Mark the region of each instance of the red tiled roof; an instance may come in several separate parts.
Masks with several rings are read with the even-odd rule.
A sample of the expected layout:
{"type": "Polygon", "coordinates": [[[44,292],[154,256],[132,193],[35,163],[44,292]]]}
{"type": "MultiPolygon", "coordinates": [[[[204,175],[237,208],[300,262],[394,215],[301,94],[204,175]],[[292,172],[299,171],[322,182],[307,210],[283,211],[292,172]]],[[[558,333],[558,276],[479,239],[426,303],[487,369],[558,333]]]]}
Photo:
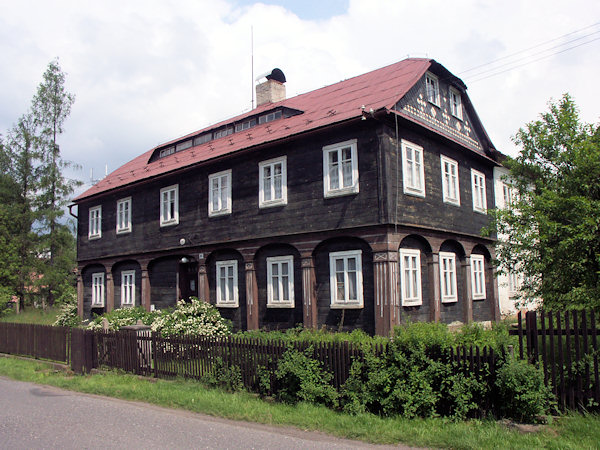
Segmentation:
{"type": "MultiPolygon", "coordinates": [[[[433,61],[429,59],[411,58],[399,62],[280,102],[262,105],[246,113],[206,128],[205,131],[219,126],[240,121],[247,117],[281,106],[299,110],[304,112],[295,116],[258,125],[245,131],[235,133],[173,154],[155,161],[148,163],[156,147],[135,158],[114,171],[75,199],[76,202],[95,195],[145,179],[152,178],[182,168],[251,147],[275,141],[311,130],[362,116],[362,105],[367,110],[391,109],[427,71],[433,61]]],[[[203,129],[187,135],[191,136],[202,133],[203,129]]],[[[171,142],[181,141],[184,137],[171,142]]]]}

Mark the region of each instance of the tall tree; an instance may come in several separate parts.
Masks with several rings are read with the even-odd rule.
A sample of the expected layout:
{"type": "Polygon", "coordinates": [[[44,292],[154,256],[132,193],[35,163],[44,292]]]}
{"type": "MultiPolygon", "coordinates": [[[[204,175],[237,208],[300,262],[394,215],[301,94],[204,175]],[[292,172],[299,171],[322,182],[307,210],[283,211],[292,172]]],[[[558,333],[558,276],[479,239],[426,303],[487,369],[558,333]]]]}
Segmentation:
{"type": "Polygon", "coordinates": [[[522,148],[517,158],[507,160],[505,165],[510,169],[510,182],[517,193],[511,208],[493,212],[498,233],[507,237],[497,244],[497,258],[502,268],[519,271],[523,278],[522,295],[524,300],[541,299],[546,308],[562,309],[600,306],[600,126],[581,123],[574,101],[566,93],[560,101],[550,103],[548,112],[519,130],[513,141],[522,148]]]}
{"type": "Polygon", "coordinates": [[[75,97],[65,90],[65,75],[61,70],[57,59],[50,62],[32,102],[32,112],[38,132],[40,156],[41,160],[39,178],[40,183],[37,200],[37,205],[40,216],[39,222],[43,261],[43,285],[46,290],[49,303],[53,303],[57,290],[70,275],[64,271],[68,264],[65,260],[72,256],[72,252],[63,252],[63,246],[68,228],[61,219],[64,214],[64,209],[78,182],[66,179],[62,172],[72,164],[61,159],[58,139],[64,130],[64,124],[70,112],[75,97]]]}
{"type": "Polygon", "coordinates": [[[31,283],[31,278],[34,271],[37,238],[32,229],[33,224],[37,217],[33,203],[40,185],[38,178],[38,167],[40,160],[40,153],[38,149],[39,140],[36,134],[36,124],[32,114],[28,113],[20,118],[7,135],[4,168],[3,173],[11,180],[5,179],[5,186],[9,185],[13,188],[9,196],[4,196],[12,202],[4,208],[10,216],[13,230],[11,238],[19,264],[15,272],[17,282],[15,289],[22,307],[24,307],[26,292],[31,283]]]}

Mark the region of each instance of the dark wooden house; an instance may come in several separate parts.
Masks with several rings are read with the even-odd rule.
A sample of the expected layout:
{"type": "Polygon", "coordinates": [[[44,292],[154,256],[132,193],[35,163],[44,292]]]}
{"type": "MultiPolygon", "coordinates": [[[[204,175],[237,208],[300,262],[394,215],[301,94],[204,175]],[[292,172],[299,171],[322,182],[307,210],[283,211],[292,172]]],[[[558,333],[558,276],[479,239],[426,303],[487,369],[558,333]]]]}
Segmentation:
{"type": "Polygon", "coordinates": [[[257,88],[257,107],[247,113],[158,146],[120,167],[74,200],[78,208],[78,311],[84,318],[116,308],[141,305],[149,310],[173,306],[178,299],[194,296],[214,304],[239,329],[278,329],[298,326],[351,330],[359,327],[369,333],[387,334],[393,325],[406,321],[487,321],[499,318],[496,284],[491,263],[493,239],[482,237],[479,230],[488,224],[487,208],[494,208],[493,173],[499,154],[491,143],[467,95],[464,83],[432,59],[409,59],[296,97],[285,99],[285,76],[276,68],[257,88]]]}

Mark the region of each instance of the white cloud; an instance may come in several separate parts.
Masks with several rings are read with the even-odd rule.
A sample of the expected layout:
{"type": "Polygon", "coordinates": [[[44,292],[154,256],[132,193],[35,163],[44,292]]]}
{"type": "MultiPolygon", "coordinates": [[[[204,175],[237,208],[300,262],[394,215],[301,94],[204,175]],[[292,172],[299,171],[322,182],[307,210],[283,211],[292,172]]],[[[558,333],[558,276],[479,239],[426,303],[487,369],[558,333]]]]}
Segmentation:
{"type": "MultiPolygon", "coordinates": [[[[245,1],[120,1],[86,2],[41,0],[4,3],[0,8],[0,51],[3,56],[3,69],[0,73],[0,130],[6,131],[26,110],[48,62],[57,55],[67,76],[67,87],[77,98],[60,144],[64,157],[84,165],[87,179],[90,167],[102,174],[106,163],[111,170],[155,145],[203,127],[250,108],[252,87],[250,27],[254,30],[254,75],[279,67],[286,73],[288,95],[293,95],[372,70],[408,56],[431,56],[466,81],[472,100],[490,136],[500,150],[515,154],[509,138],[520,127],[546,109],[547,99],[571,92],[580,106],[585,121],[597,122],[599,95],[595,78],[600,69],[600,40],[508,72],[472,83],[479,71],[460,72],[593,24],[594,17],[600,17],[600,3],[583,0],[557,1],[467,1],[351,0],[347,9],[313,20],[302,20],[310,16],[300,3],[280,2],[283,6],[245,1]]],[[[600,32],[600,24],[587,32],[600,32]]]]}

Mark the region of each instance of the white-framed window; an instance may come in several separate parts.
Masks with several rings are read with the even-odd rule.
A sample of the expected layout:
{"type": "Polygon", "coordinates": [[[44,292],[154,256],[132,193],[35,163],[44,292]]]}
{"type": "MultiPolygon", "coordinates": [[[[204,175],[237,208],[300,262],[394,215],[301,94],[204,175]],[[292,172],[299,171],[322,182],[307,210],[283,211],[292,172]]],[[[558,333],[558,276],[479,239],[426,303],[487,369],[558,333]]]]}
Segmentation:
{"type": "Polygon", "coordinates": [[[440,106],[439,97],[440,99],[439,90],[439,85],[438,78],[434,75],[430,73],[426,73],[425,77],[426,91],[427,100],[431,103],[435,104],[436,106],[440,106]]]}
{"type": "Polygon", "coordinates": [[[461,120],[463,119],[462,110],[462,103],[461,96],[460,92],[456,89],[452,87],[450,87],[449,91],[450,109],[453,116],[461,120]]]}
{"type": "Polygon", "coordinates": [[[121,274],[121,306],[135,306],[135,270],[131,270],[129,271],[123,271],[121,274]]]}
{"type": "Polygon", "coordinates": [[[174,185],[160,189],[160,226],[174,225],[179,223],[178,200],[178,185],[174,185]]]}
{"type": "Polygon", "coordinates": [[[363,308],[362,250],[352,250],[350,251],[331,252],[329,256],[330,268],[330,284],[331,308],[363,308]]]}
{"type": "Polygon", "coordinates": [[[131,197],[117,200],[117,209],[116,232],[119,233],[127,233],[132,231],[132,220],[131,203],[132,205],[131,197]]]}
{"type": "Polygon", "coordinates": [[[485,271],[485,261],[483,255],[471,255],[471,268],[472,290],[472,296],[474,300],[482,299],[486,299],[485,271]]]}
{"type": "Polygon", "coordinates": [[[287,204],[287,170],[286,168],[287,158],[285,156],[265,161],[259,163],[259,206],[260,208],[287,204]]]}
{"type": "Polygon", "coordinates": [[[422,304],[421,275],[420,256],[420,250],[414,249],[400,249],[400,261],[401,301],[403,306],[414,306],[422,304]]]}
{"type": "Polygon", "coordinates": [[[406,194],[425,197],[425,189],[424,166],[423,161],[424,155],[422,147],[402,139],[401,144],[402,157],[403,179],[403,192],[406,194]]]}
{"type": "Polygon", "coordinates": [[[485,179],[485,175],[477,170],[471,169],[472,190],[473,206],[474,210],[485,214],[487,210],[486,187],[485,179]]]}
{"type": "Polygon", "coordinates": [[[355,193],[359,192],[358,160],[357,153],[357,139],[351,140],[323,147],[324,197],[330,197],[355,193]]]}
{"type": "Polygon", "coordinates": [[[460,206],[460,193],[459,186],[458,163],[454,160],[442,155],[441,156],[441,169],[443,193],[443,202],[455,205],[460,206]]]}
{"type": "Polygon", "coordinates": [[[230,260],[228,261],[220,261],[216,262],[216,307],[226,307],[235,308],[239,306],[238,285],[237,260],[230,260]]]}
{"type": "Polygon", "coordinates": [[[273,307],[294,308],[294,277],[293,256],[288,256],[272,257],[266,258],[267,268],[267,307],[273,307]]]}
{"type": "Polygon", "coordinates": [[[513,191],[512,187],[508,184],[503,182],[502,184],[503,190],[503,194],[504,208],[510,208],[513,201],[513,191]]]}
{"type": "Polygon", "coordinates": [[[508,288],[509,294],[513,295],[517,293],[519,285],[518,280],[518,273],[512,270],[508,272],[508,288]]]}
{"type": "Polygon", "coordinates": [[[232,176],[232,171],[230,170],[220,172],[209,175],[208,181],[209,185],[208,206],[209,215],[210,217],[219,215],[230,214],[232,210],[232,198],[231,194],[232,176]]]}
{"type": "Polygon", "coordinates": [[[456,254],[449,252],[440,252],[439,255],[440,277],[441,289],[441,302],[446,303],[454,302],[458,301],[456,269],[456,254]]]}
{"type": "Polygon", "coordinates": [[[92,273],[92,300],[91,307],[104,307],[104,273],[92,273]]]}
{"type": "Polygon", "coordinates": [[[102,208],[101,206],[97,206],[89,209],[89,222],[88,239],[97,239],[101,237],[102,208]]]}

